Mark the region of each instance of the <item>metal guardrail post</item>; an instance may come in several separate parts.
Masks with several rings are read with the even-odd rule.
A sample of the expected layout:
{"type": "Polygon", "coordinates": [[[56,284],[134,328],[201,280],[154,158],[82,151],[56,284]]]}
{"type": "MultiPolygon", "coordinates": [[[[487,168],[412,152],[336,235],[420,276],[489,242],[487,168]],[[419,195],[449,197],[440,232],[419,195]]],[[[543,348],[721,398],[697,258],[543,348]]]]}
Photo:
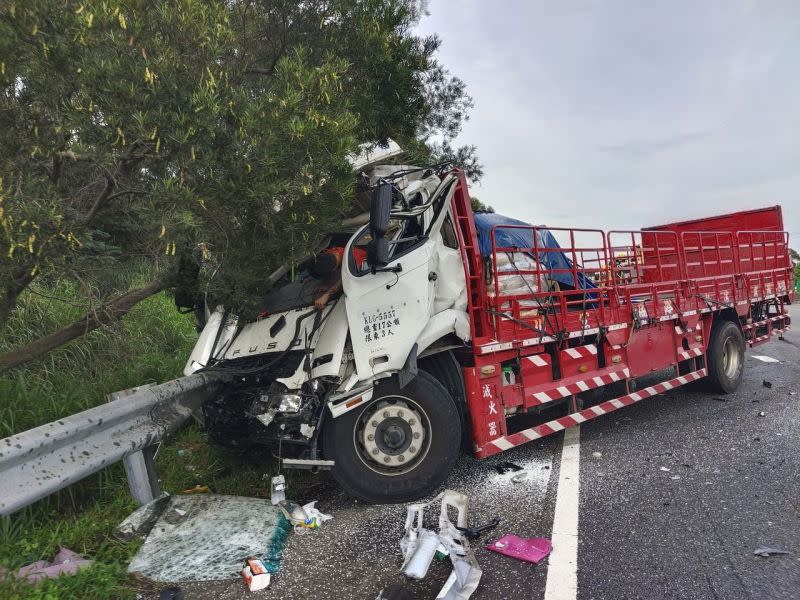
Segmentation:
{"type": "MultiPolygon", "coordinates": [[[[154,447],[150,446],[127,456],[122,459],[130,491],[133,498],[140,505],[148,503],[160,495],[160,486],[154,463],[155,455],[154,447]]],[[[112,402],[129,396],[142,389],[152,387],[153,384],[147,384],[132,389],[115,392],[108,395],[108,401],[112,402]]]]}
{"type": "Polygon", "coordinates": [[[129,487],[133,498],[140,505],[152,501],[160,495],[160,488],[158,478],[155,470],[154,459],[155,452],[152,446],[123,458],[123,462],[129,487]]]}

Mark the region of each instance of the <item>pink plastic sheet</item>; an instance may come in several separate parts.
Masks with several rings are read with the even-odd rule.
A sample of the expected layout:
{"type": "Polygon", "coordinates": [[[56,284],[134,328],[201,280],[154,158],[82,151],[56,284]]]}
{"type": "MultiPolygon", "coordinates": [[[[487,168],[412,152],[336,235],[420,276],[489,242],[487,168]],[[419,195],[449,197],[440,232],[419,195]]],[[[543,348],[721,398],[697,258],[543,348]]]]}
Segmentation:
{"type": "Polygon", "coordinates": [[[20,578],[25,578],[30,582],[35,582],[47,578],[54,578],[64,574],[75,574],[79,569],[90,565],[91,561],[85,559],[76,553],[64,547],[59,547],[59,550],[52,562],[44,561],[38,561],[20,568],[15,575],[20,578]]]}
{"type": "Polygon", "coordinates": [[[484,547],[489,550],[511,557],[536,564],[546,557],[552,551],[552,545],[549,539],[543,538],[522,538],[512,534],[507,534],[484,547]]]}

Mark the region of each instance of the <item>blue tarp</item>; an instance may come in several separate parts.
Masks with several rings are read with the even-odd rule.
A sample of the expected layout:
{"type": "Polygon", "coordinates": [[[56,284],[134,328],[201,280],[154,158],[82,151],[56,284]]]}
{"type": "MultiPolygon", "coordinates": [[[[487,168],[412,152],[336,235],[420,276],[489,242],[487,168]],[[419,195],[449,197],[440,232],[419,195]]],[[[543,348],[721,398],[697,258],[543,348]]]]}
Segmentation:
{"type": "MultiPolygon", "coordinates": [[[[534,248],[532,232],[530,224],[494,213],[474,213],[474,219],[478,235],[481,254],[485,257],[490,257],[492,253],[491,231],[495,226],[495,247],[500,248],[519,248],[527,250],[534,248]],[[526,226],[526,229],[500,227],[504,225],[526,226]]],[[[572,263],[563,252],[543,252],[539,251],[539,262],[547,269],[572,269],[572,263]]],[[[591,289],[597,286],[582,273],[578,273],[578,285],[575,284],[572,272],[549,273],[549,278],[577,289],[591,289]]],[[[547,229],[537,229],[537,248],[561,249],[559,245],[552,234],[547,229]]],[[[531,250],[525,253],[533,256],[531,250]]]]}

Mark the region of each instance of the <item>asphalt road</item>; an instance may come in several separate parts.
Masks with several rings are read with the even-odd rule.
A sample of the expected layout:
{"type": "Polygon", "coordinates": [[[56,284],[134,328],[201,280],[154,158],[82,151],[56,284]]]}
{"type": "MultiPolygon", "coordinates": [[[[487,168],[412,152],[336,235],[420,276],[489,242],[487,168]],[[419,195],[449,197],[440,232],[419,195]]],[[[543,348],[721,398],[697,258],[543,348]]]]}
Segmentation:
{"type": "MultiPolygon", "coordinates": [[[[735,394],[724,396],[681,388],[581,425],[578,498],[563,497],[558,501],[578,509],[576,594],[557,577],[547,578],[549,567],[560,574],[565,567],[524,563],[486,551],[482,546],[503,533],[551,537],[559,482],[562,435],[552,436],[485,461],[463,458],[445,486],[467,493],[471,499],[471,523],[481,523],[500,516],[501,526],[472,545],[484,574],[474,599],[545,599],[549,600],[698,599],[800,599],[800,346],[800,333],[788,332],[785,341],[776,340],[747,353],[744,383],[735,394]],[[510,474],[500,475],[493,465],[508,460],[526,468],[527,480],[513,484],[510,474]],[[752,555],[754,549],[763,545],[789,550],[793,554],[764,558],[752,555]],[[767,364],[752,357],[763,354],[781,361],[767,364]]],[[[374,600],[383,586],[405,583],[419,600],[433,599],[450,571],[449,561],[435,562],[424,581],[409,581],[399,573],[405,506],[364,506],[349,499],[323,475],[302,489],[290,490],[289,495],[302,502],[318,499],[318,508],[335,516],[319,530],[289,537],[281,570],[268,590],[250,594],[239,581],[183,585],[185,598],[239,599],[256,598],[374,600]]],[[[800,324],[800,310],[793,308],[795,322],[800,324]]]]}
{"type": "MultiPolygon", "coordinates": [[[[582,426],[578,581],[579,599],[800,599],[800,370],[800,333],[789,331],[782,342],[776,339],[747,352],[743,385],[729,396],[681,390],[642,402],[582,426]],[[789,555],[761,558],[752,554],[762,544],[793,552],[789,555]],[[763,363],[752,355],[770,356],[781,363],[763,363]]],[[[793,306],[794,323],[800,323],[800,310],[793,306]]]]}

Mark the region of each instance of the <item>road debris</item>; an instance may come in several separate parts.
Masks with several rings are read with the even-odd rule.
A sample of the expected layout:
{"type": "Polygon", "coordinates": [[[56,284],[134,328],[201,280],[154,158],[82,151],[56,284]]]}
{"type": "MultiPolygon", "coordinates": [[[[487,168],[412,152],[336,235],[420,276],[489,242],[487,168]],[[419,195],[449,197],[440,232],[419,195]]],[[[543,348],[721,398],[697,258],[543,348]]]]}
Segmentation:
{"type": "Polygon", "coordinates": [[[765,417],[766,415],[767,414],[763,411],[762,411],[758,413],[758,417],[765,417]]]}
{"type": "Polygon", "coordinates": [[[593,452],[592,455],[592,457],[598,459],[602,458],[602,453],[600,452],[593,452]]]}
{"type": "Polygon", "coordinates": [[[763,380],[762,383],[763,387],[770,389],[772,388],[772,384],[771,382],[767,380],[763,380]]]}
{"type": "Polygon", "coordinates": [[[117,527],[113,533],[115,537],[128,543],[137,537],[145,537],[150,531],[170,501],[170,494],[163,492],[159,497],[141,506],[132,513],[117,527]]]}
{"type": "Polygon", "coordinates": [[[496,517],[486,524],[474,527],[455,527],[466,536],[468,540],[473,541],[477,540],[483,532],[493,529],[499,525],[500,521],[500,517],[496,517]]]}
{"type": "Polygon", "coordinates": [[[52,562],[41,560],[22,567],[17,570],[16,577],[20,579],[25,579],[30,583],[34,583],[44,579],[56,578],[62,575],[74,575],[81,569],[91,565],[92,561],[88,560],[71,550],[59,545],[59,549],[52,562]]]}
{"type": "Polygon", "coordinates": [[[208,494],[170,496],[141,547],[130,563],[128,571],[154,581],[169,583],[234,579],[241,577],[242,563],[246,557],[259,557],[268,572],[273,573],[278,570],[284,545],[290,529],[289,524],[279,509],[272,506],[268,499],[208,494]]]}
{"type": "Polygon", "coordinates": [[[752,355],[752,358],[759,360],[766,363],[779,363],[780,361],[771,357],[762,355],[752,355]]]}
{"type": "Polygon", "coordinates": [[[194,487],[183,490],[182,494],[205,494],[212,493],[210,488],[206,485],[195,485],[194,487]]]}
{"type": "Polygon", "coordinates": [[[332,516],[321,512],[315,507],[316,501],[310,502],[302,506],[290,501],[284,501],[276,505],[283,513],[294,529],[295,533],[305,533],[311,529],[315,529],[321,526],[324,522],[333,518],[332,516]]]}
{"type": "Polygon", "coordinates": [[[177,586],[172,586],[162,589],[159,594],[158,600],[183,600],[184,596],[181,588],[177,586]]]}
{"type": "Polygon", "coordinates": [[[376,599],[377,600],[416,600],[416,596],[404,586],[398,585],[391,585],[381,591],[376,599]]]}
{"type": "Polygon", "coordinates": [[[259,558],[251,557],[245,560],[245,565],[241,573],[247,586],[250,591],[256,591],[265,589],[270,585],[271,576],[263,562],[259,558]]]}
{"type": "Polygon", "coordinates": [[[767,557],[775,555],[788,555],[792,553],[785,550],[764,546],[759,546],[753,553],[754,555],[763,557],[767,557]]]}
{"type": "Polygon", "coordinates": [[[520,483],[527,479],[528,477],[528,472],[524,471],[521,471],[513,476],[511,479],[512,483],[520,483]]]}
{"type": "Polygon", "coordinates": [[[439,544],[439,536],[434,532],[424,528],[420,528],[413,552],[408,558],[408,562],[403,571],[406,576],[415,579],[424,579],[437,551],[439,544]]]}
{"type": "Polygon", "coordinates": [[[661,468],[660,466],[660,470],[664,472],[669,472],[672,470],[666,467],[662,466],[661,468]]]}
{"type": "Polygon", "coordinates": [[[404,558],[401,570],[408,576],[420,579],[425,576],[440,542],[449,555],[453,569],[437,596],[437,600],[467,600],[478,587],[482,573],[466,538],[458,528],[467,529],[467,518],[469,499],[466,495],[452,490],[446,490],[429,502],[408,505],[405,526],[405,534],[400,543],[404,558]],[[439,535],[423,527],[424,508],[440,501],[439,535]],[[455,526],[450,520],[448,509],[454,509],[457,514],[455,526]]]}
{"type": "Polygon", "coordinates": [[[272,504],[276,505],[286,500],[286,485],[285,478],[282,474],[272,477],[270,484],[271,500],[272,504]]]}
{"type": "Polygon", "coordinates": [[[546,538],[522,538],[512,534],[507,534],[484,547],[487,549],[496,552],[500,554],[521,560],[537,564],[547,556],[552,551],[552,544],[550,540],[546,538]]]}
{"type": "Polygon", "coordinates": [[[505,461],[495,464],[494,467],[498,473],[503,474],[512,471],[516,472],[524,470],[522,467],[516,464],[509,461],[505,461]]]}

